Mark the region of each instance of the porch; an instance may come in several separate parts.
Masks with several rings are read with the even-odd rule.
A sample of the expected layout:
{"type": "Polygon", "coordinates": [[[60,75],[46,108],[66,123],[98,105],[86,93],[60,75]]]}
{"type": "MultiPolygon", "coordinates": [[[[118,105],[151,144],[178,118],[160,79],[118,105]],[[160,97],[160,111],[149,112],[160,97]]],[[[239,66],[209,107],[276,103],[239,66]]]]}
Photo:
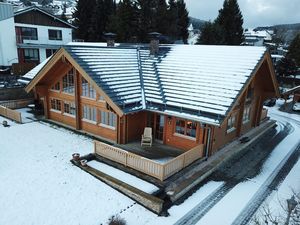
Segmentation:
{"type": "Polygon", "coordinates": [[[100,156],[134,169],[138,171],[163,181],[189,165],[195,161],[203,157],[203,144],[198,145],[195,147],[187,151],[183,151],[163,144],[156,143],[151,147],[141,147],[139,143],[135,142],[124,145],[119,145],[113,146],[98,141],[94,141],[94,153],[100,156]]]}
{"type": "Polygon", "coordinates": [[[115,146],[131,153],[135,154],[160,163],[166,162],[183,154],[185,151],[182,150],[171,146],[160,143],[156,141],[153,142],[152,146],[141,146],[141,142],[139,141],[135,141],[125,144],[123,144],[117,145],[115,146]]]}

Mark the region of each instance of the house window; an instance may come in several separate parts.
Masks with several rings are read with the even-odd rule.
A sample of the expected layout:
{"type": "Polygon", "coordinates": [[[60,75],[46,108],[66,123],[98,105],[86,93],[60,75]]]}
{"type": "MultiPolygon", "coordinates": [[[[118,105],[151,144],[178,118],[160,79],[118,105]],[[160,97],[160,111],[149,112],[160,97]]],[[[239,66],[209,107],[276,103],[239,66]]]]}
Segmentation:
{"type": "Polygon", "coordinates": [[[24,40],[38,40],[37,28],[25,27],[20,27],[21,33],[21,38],[24,40]]]}
{"type": "Polygon", "coordinates": [[[85,105],[83,107],[83,119],[85,119],[89,121],[97,122],[96,108],[85,105]]]}
{"type": "Polygon", "coordinates": [[[88,83],[87,80],[85,80],[82,76],[82,92],[81,96],[91,98],[96,99],[96,91],[91,84],[88,83]]]}
{"type": "Polygon", "coordinates": [[[57,111],[61,111],[61,100],[55,99],[51,99],[50,101],[51,105],[51,109],[57,111]]]}
{"type": "Polygon", "coordinates": [[[48,32],[49,40],[62,40],[62,31],[60,30],[53,30],[49,29],[48,32]]]}
{"type": "Polygon", "coordinates": [[[46,58],[47,58],[53,55],[57,50],[58,49],[46,49],[46,58]]]}
{"type": "Polygon", "coordinates": [[[251,106],[250,105],[246,105],[248,106],[245,106],[243,113],[243,123],[246,123],[250,121],[251,106]]]}
{"type": "Polygon", "coordinates": [[[227,133],[229,133],[235,130],[236,128],[236,114],[232,114],[229,118],[227,122],[227,133]]]}
{"type": "Polygon", "coordinates": [[[175,133],[187,136],[194,138],[196,138],[196,134],[197,124],[196,122],[183,120],[177,119],[176,122],[175,133]]]}
{"type": "Polygon", "coordinates": [[[74,94],[75,90],[74,79],[74,71],[72,68],[63,78],[63,92],[71,94],[74,94]]]}
{"type": "Polygon", "coordinates": [[[58,82],[50,88],[52,89],[50,90],[59,91],[60,91],[60,82],[58,82]]]}
{"type": "Polygon", "coordinates": [[[100,111],[101,117],[101,125],[106,125],[110,127],[116,127],[116,115],[113,113],[112,112],[100,111]]]}
{"type": "Polygon", "coordinates": [[[27,62],[39,62],[39,50],[37,49],[24,49],[24,61],[27,62]]]}
{"type": "Polygon", "coordinates": [[[64,113],[72,115],[75,115],[76,114],[76,110],[75,103],[73,102],[66,102],[65,100],[64,105],[64,113]]]}

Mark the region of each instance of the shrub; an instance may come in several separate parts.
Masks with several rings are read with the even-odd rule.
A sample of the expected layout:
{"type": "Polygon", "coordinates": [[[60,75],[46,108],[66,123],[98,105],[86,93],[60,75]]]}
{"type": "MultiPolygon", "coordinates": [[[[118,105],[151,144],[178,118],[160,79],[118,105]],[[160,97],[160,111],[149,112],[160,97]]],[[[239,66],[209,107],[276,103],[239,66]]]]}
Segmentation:
{"type": "Polygon", "coordinates": [[[117,214],[116,216],[112,216],[109,218],[108,225],[126,225],[126,221],[118,216],[117,214]]]}

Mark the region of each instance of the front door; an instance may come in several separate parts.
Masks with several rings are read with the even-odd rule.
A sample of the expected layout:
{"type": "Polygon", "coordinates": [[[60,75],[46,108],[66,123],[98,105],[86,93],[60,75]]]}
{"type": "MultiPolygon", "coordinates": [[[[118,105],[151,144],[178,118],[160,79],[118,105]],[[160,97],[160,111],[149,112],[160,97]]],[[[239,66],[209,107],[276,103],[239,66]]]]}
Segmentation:
{"type": "Polygon", "coordinates": [[[155,135],[155,139],[160,142],[163,142],[164,125],[165,123],[165,116],[156,114],[156,118],[155,135]]]}

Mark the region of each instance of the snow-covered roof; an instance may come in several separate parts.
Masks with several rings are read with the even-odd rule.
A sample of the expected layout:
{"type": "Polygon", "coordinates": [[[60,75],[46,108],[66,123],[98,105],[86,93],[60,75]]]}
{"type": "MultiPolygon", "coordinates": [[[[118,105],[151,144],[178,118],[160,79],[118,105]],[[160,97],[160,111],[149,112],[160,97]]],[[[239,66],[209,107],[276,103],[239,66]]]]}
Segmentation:
{"type": "Polygon", "coordinates": [[[40,71],[46,64],[50,59],[52,57],[50,57],[48,58],[38,65],[28,72],[23,76],[19,79],[17,80],[20,82],[24,84],[26,84],[30,83],[30,82],[40,71]]]}
{"type": "MultiPolygon", "coordinates": [[[[264,56],[266,47],[233,46],[177,45],[162,45],[157,56],[150,56],[149,48],[141,46],[113,47],[99,47],[92,45],[81,45],[68,45],[64,48],[95,82],[112,100],[125,113],[143,110],[147,110],[170,114],[180,117],[189,118],[211,124],[220,125],[232,108],[234,103],[264,56]]],[[[31,72],[25,77],[33,76],[36,70],[31,72]]]]}

